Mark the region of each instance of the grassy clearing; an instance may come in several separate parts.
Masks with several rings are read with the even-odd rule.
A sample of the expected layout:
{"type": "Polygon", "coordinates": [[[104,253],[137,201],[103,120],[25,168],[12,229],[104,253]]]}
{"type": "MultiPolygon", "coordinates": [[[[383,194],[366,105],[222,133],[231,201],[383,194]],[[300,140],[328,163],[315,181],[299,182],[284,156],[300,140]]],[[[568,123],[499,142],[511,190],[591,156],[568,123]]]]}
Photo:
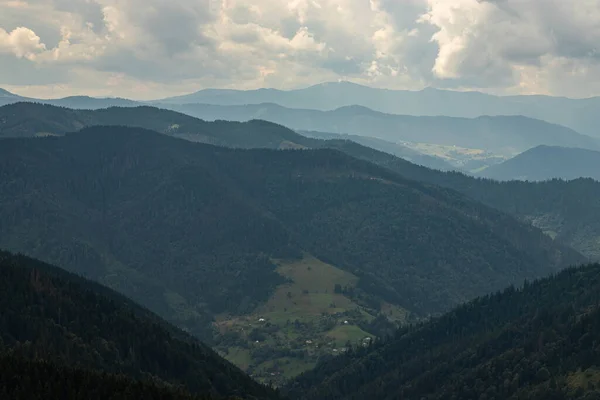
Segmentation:
{"type": "Polygon", "coordinates": [[[334,293],[335,285],[354,287],[359,279],[351,274],[321,261],[309,256],[299,261],[288,263],[278,261],[277,272],[293,282],[280,286],[266,304],[256,310],[255,314],[259,314],[275,323],[279,323],[297,319],[301,321],[311,320],[323,314],[334,314],[358,307],[352,301],[343,295],[334,293]]]}
{"type": "Polygon", "coordinates": [[[232,363],[243,369],[247,369],[251,363],[252,359],[251,354],[249,350],[238,347],[232,347],[228,349],[228,353],[223,356],[232,363]]]}
{"type": "Polygon", "coordinates": [[[364,331],[357,326],[353,325],[342,325],[344,326],[339,326],[333,329],[327,333],[327,336],[335,340],[336,347],[342,347],[348,342],[354,345],[361,342],[364,338],[373,336],[369,333],[364,331]]]}
{"type": "Polygon", "coordinates": [[[408,311],[398,306],[388,303],[384,302],[381,307],[381,312],[390,320],[398,323],[402,323],[407,320],[409,315],[408,311]]]}
{"type": "MultiPolygon", "coordinates": [[[[355,288],[359,279],[350,273],[323,262],[307,254],[302,260],[292,261],[274,260],[278,266],[277,272],[290,281],[278,287],[270,299],[251,314],[242,316],[233,316],[223,315],[217,318],[216,327],[225,336],[234,337],[220,349],[230,361],[249,372],[257,379],[263,382],[278,385],[315,366],[318,358],[325,354],[340,354],[339,350],[349,342],[357,346],[366,337],[374,337],[371,333],[365,331],[357,325],[368,323],[375,318],[376,313],[359,305],[343,294],[335,292],[336,285],[349,288],[355,288]]],[[[383,304],[381,310],[388,319],[394,321],[403,321],[406,317],[406,311],[390,304],[383,304]]]]}

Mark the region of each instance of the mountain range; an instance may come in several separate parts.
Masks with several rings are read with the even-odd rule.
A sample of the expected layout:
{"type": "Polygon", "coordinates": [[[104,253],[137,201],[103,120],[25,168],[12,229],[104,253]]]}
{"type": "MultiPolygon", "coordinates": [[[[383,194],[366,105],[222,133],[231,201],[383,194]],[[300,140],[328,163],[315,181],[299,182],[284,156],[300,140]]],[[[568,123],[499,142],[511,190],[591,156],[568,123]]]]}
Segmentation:
{"type": "MultiPolygon", "coordinates": [[[[0,148],[0,246],[58,264],[74,272],[108,285],[211,344],[220,337],[213,324],[251,314],[272,300],[290,280],[302,278],[292,271],[286,274],[280,269],[295,265],[328,270],[340,278],[316,294],[305,287],[282,292],[325,303],[316,316],[361,309],[372,316],[391,307],[417,319],[436,314],[462,302],[527,278],[533,279],[586,260],[580,254],[554,242],[539,230],[454,192],[416,183],[385,169],[328,148],[301,151],[237,150],[184,141],[146,130],[113,126],[88,128],[62,137],[4,139],[0,148]],[[336,284],[345,282],[338,297],[334,296],[336,284]],[[350,308],[328,307],[345,301],[350,308]]],[[[245,124],[246,135],[261,137],[263,127],[283,129],[285,134],[301,136],[270,123],[245,124]]],[[[211,132],[229,131],[239,123],[211,122],[211,132]]],[[[286,327],[286,319],[272,325],[275,332],[286,327]]],[[[240,330],[243,343],[255,336],[240,330]]],[[[333,141],[331,147],[353,142],[333,141]]],[[[289,300],[288,310],[299,300],[289,300]]],[[[326,337],[335,326],[321,332],[326,337]]],[[[287,343],[268,345],[280,349],[287,343]]]]}
{"type": "MultiPolygon", "coordinates": [[[[600,105],[600,98],[574,99],[546,96],[497,96],[476,92],[459,92],[428,88],[418,91],[378,89],[346,82],[329,82],[302,89],[286,91],[271,89],[248,90],[208,89],[187,95],[155,100],[151,104],[176,104],[197,103],[229,106],[268,103],[274,103],[288,108],[311,109],[326,111],[353,105],[363,106],[384,113],[419,116],[443,116],[474,118],[481,116],[520,115],[565,126],[583,134],[599,138],[597,127],[600,121],[595,111],[600,105]]],[[[34,101],[77,108],[103,108],[111,106],[127,106],[131,100],[121,99],[95,99],[83,96],[60,99],[45,100],[24,98],[4,91],[0,96],[0,105],[21,101],[34,101]]]]}
{"type": "Polygon", "coordinates": [[[419,116],[447,116],[469,118],[475,118],[481,116],[520,115],[566,126],[581,133],[599,138],[597,127],[599,121],[595,111],[600,105],[600,98],[574,99],[546,96],[497,96],[476,92],[462,92],[429,88],[417,91],[378,89],[347,82],[329,82],[302,89],[286,91],[270,89],[261,89],[248,91],[209,89],[187,95],[158,100],[157,103],[183,104],[188,103],[200,103],[220,105],[239,105],[273,103],[289,108],[314,109],[326,111],[348,106],[361,106],[385,113],[419,116]]]}
{"type": "MultiPolygon", "coordinates": [[[[402,147],[402,154],[415,153],[399,142],[407,142],[435,144],[432,156],[436,155],[435,146],[450,154],[459,152],[458,146],[465,148],[470,157],[480,158],[483,166],[498,163],[492,156],[497,155],[511,156],[541,144],[592,149],[600,149],[598,140],[577,133],[567,128],[523,117],[480,117],[475,119],[436,117],[415,117],[383,114],[361,107],[349,107],[329,112],[310,110],[288,109],[272,104],[249,106],[233,106],[229,107],[193,104],[168,106],[176,111],[205,120],[247,121],[257,119],[270,121],[300,131],[317,131],[358,136],[385,140],[378,143],[378,148],[397,155],[402,147]],[[477,156],[483,150],[492,154],[484,157],[477,156]],[[394,143],[386,146],[385,141],[394,143]]],[[[0,135],[6,137],[24,135],[59,134],[88,125],[102,123],[105,114],[115,115],[117,111],[108,112],[79,110],[63,111],[64,117],[50,107],[23,105],[31,103],[17,103],[0,108],[0,135]],[[45,115],[73,122],[72,126],[61,126],[58,120],[43,120],[45,115]],[[27,127],[26,124],[40,123],[41,120],[45,125],[27,127]]],[[[146,107],[145,111],[132,111],[125,108],[118,112],[126,122],[134,120],[139,113],[151,114],[146,107]]],[[[440,165],[439,157],[433,158],[422,156],[417,160],[429,167],[448,169],[446,165],[440,165]]],[[[197,131],[201,122],[180,116],[171,119],[192,124],[197,131]]],[[[182,133],[179,122],[166,126],[160,126],[160,131],[171,129],[175,133],[182,133]]],[[[138,125],[155,130],[151,122],[137,121],[138,125]]],[[[165,115],[165,111],[154,110],[158,114],[165,115]]],[[[193,135],[197,139],[203,135],[193,135]]],[[[156,120],[163,117],[151,117],[156,120]]],[[[217,141],[213,144],[225,144],[217,141]]],[[[453,168],[460,168],[456,163],[453,168]]]]}
{"type": "MultiPolygon", "coordinates": [[[[180,113],[146,106],[83,110],[23,102],[0,107],[0,247],[58,264],[80,277],[24,256],[0,252],[0,394],[15,398],[47,398],[67,389],[74,399],[88,393],[172,399],[239,397],[251,399],[277,399],[280,394],[257,383],[219,356],[227,358],[260,382],[275,382],[292,399],[426,398],[594,399],[600,382],[596,364],[599,265],[560,270],[599,256],[600,221],[597,201],[600,183],[591,179],[501,182],[431,169],[406,161],[417,156],[406,146],[360,135],[299,131],[259,119],[246,122],[205,121],[180,113]],[[211,344],[218,354],[193,337],[211,344]]],[[[555,160],[581,150],[538,147],[531,151],[556,152],[555,160]]]]}
{"type": "MultiPolygon", "coordinates": [[[[336,149],[349,155],[387,168],[408,178],[456,190],[470,197],[539,227],[553,237],[594,259],[600,259],[600,252],[596,243],[600,238],[600,208],[595,200],[600,193],[600,184],[590,180],[579,180],[571,182],[552,181],[535,184],[522,184],[518,182],[497,183],[486,179],[477,179],[458,173],[444,173],[419,166],[390,154],[401,151],[407,159],[413,156],[404,151],[403,146],[398,148],[376,139],[318,132],[301,132],[312,137],[308,138],[281,126],[263,121],[251,121],[246,123],[218,122],[207,122],[176,112],[149,107],[121,108],[94,111],[76,110],[22,102],[0,108],[0,137],[29,137],[48,134],[59,135],[88,126],[103,124],[142,127],[189,140],[236,148],[302,149],[323,147],[336,149]],[[383,150],[387,153],[363,146],[346,139],[351,139],[383,150]],[[318,137],[339,139],[319,140],[318,137]]],[[[567,171],[569,161],[577,164],[572,157],[563,162],[552,159],[551,163],[559,169],[562,165],[567,171]]],[[[439,164],[435,158],[422,163],[430,163],[439,168],[439,164]]],[[[577,149],[567,149],[567,154],[577,149]]],[[[581,174],[591,174],[580,169],[581,174]]]]}
{"type": "Polygon", "coordinates": [[[403,115],[384,114],[361,106],[349,106],[329,111],[322,111],[306,109],[292,109],[273,104],[266,104],[235,106],[222,106],[195,104],[169,105],[165,107],[205,120],[222,120],[245,121],[253,119],[261,119],[277,123],[296,130],[329,132],[373,137],[393,142],[408,141],[486,150],[501,155],[513,155],[541,144],[596,149],[600,149],[598,140],[578,133],[568,128],[521,116],[483,116],[475,118],[440,117],[419,117],[403,115]]]}
{"type": "Polygon", "coordinates": [[[592,178],[600,181],[600,152],[586,149],[549,146],[539,146],[522,153],[502,163],[491,166],[481,172],[480,176],[498,180],[518,180],[541,181],[553,179],[562,179],[569,180],[581,178],[592,178]]]}

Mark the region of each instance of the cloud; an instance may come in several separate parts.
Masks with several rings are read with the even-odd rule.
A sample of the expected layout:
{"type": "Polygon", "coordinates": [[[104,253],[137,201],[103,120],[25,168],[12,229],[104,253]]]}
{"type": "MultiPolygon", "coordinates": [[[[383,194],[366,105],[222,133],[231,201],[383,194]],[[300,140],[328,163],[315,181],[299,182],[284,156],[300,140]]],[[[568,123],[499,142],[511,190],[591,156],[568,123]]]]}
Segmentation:
{"type": "Polygon", "coordinates": [[[37,55],[46,49],[45,45],[41,41],[40,37],[35,34],[32,30],[24,27],[18,27],[10,32],[0,29],[0,52],[9,53],[13,53],[18,58],[25,58],[32,61],[36,58],[37,55]]]}
{"type": "MultiPolygon", "coordinates": [[[[438,54],[431,69],[438,80],[453,82],[460,85],[476,87],[529,88],[534,91],[555,93],[558,86],[548,81],[552,75],[563,73],[562,81],[572,79],[575,75],[568,73],[569,68],[598,63],[597,43],[600,39],[600,0],[583,0],[577,3],[554,0],[537,1],[513,0],[454,0],[450,1],[428,0],[428,11],[419,17],[419,23],[433,25],[437,30],[430,39],[438,45],[438,54]],[[544,76],[543,85],[539,79],[533,79],[534,76],[544,76]]],[[[587,79],[596,81],[596,77],[584,73],[587,79]]]]}
{"type": "Polygon", "coordinates": [[[150,98],[207,87],[251,88],[265,86],[284,88],[300,87],[328,80],[346,79],[379,87],[417,89],[427,86],[473,89],[502,93],[547,93],[575,96],[600,95],[600,59],[597,47],[600,42],[600,0],[580,0],[576,3],[554,0],[145,0],[0,0],[0,84],[24,93],[84,93],[150,98]],[[18,70],[31,72],[31,85],[26,86],[26,73],[14,74],[18,70]]]}

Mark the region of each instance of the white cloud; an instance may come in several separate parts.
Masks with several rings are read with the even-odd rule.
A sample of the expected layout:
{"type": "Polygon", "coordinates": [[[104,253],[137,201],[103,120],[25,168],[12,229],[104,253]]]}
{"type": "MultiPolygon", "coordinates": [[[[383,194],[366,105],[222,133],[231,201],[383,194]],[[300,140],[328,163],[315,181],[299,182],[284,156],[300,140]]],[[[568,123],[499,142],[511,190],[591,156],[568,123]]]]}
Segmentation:
{"type": "Polygon", "coordinates": [[[25,58],[34,62],[36,55],[45,50],[45,45],[41,41],[40,37],[36,35],[33,31],[25,27],[19,27],[9,32],[8,32],[0,28],[0,52],[13,53],[18,58],[25,58]]]}
{"type": "MultiPolygon", "coordinates": [[[[553,71],[557,72],[563,69],[562,78],[557,78],[564,83],[577,77],[595,81],[597,77],[586,72],[590,63],[596,65],[598,61],[596,46],[600,39],[600,0],[584,0],[576,2],[566,2],[558,0],[533,1],[529,0],[428,0],[428,11],[419,18],[420,23],[433,25],[437,30],[430,39],[438,45],[438,53],[432,69],[435,77],[444,80],[455,81],[460,85],[487,88],[525,88],[529,91],[557,93],[558,86],[552,83],[553,71]],[[569,73],[568,68],[583,68],[579,74],[569,73]]],[[[562,89],[557,94],[565,93],[562,89]]]]}
{"type": "Polygon", "coordinates": [[[600,93],[600,59],[597,47],[600,42],[600,0],[580,0],[573,2],[556,0],[192,0],[0,0],[0,85],[31,95],[46,93],[88,93],[150,98],[207,87],[227,87],[250,88],[262,86],[289,88],[343,78],[380,87],[417,89],[426,86],[471,88],[501,93],[545,93],[585,96],[600,93]],[[24,71],[31,76],[31,86],[26,86],[26,75],[24,71]]]}

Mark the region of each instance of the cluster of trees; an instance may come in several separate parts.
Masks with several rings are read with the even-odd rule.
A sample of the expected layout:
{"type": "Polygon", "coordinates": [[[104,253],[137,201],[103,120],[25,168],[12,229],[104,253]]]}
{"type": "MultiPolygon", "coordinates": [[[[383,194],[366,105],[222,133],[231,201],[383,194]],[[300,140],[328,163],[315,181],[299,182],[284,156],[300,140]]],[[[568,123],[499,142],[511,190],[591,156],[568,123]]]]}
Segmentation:
{"type": "MultiPolygon", "coordinates": [[[[90,380],[90,385],[101,380],[96,372],[127,375],[131,379],[158,382],[183,388],[190,393],[214,396],[244,395],[265,399],[278,397],[272,390],[256,383],[238,369],[220,357],[209,348],[113,291],[33,259],[0,251],[0,352],[21,361],[15,368],[30,368],[40,374],[64,374],[67,380],[78,375],[90,380]],[[80,372],[67,369],[55,369],[63,366],[76,366],[93,372],[80,372]]],[[[2,366],[6,374],[0,372],[6,390],[19,390],[11,385],[9,377],[20,370],[10,370],[11,362],[3,361],[2,366]]],[[[132,382],[123,384],[123,391],[132,386],[141,390],[153,388],[132,382]]],[[[27,383],[27,374],[19,382],[19,387],[27,383]]],[[[75,387],[81,382],[72,382],[75,387]]]]}
{"type": "Polygon", "coordinates": [[[288,395],[298,399],[366,399],[377,398],[422,399],[595,399],[600,395],[600,344],[597,339],[600,334],[600,264],[565,270],[554,277],[526,284],[523,289],[510,288],[498,293],[480,298],[429,322],[403,328],[386,341],[380,341],[366,354],[349,354],[328,361],[302,376],[288,387],[288,395]]]}

